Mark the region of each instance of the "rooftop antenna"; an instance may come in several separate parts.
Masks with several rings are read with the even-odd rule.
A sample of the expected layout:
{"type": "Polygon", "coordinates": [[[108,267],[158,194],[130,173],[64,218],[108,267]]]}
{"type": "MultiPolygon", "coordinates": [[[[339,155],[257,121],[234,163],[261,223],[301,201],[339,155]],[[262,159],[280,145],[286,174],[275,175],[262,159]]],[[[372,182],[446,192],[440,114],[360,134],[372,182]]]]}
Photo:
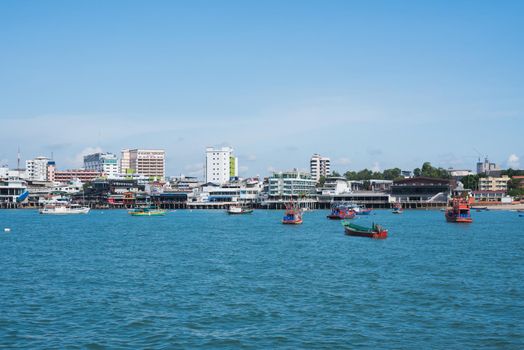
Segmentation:
{"type": "Polygon", "coordinates": [[[17,159],[17,170],[20,170],[20,146],[18,146],[17,159]]]}

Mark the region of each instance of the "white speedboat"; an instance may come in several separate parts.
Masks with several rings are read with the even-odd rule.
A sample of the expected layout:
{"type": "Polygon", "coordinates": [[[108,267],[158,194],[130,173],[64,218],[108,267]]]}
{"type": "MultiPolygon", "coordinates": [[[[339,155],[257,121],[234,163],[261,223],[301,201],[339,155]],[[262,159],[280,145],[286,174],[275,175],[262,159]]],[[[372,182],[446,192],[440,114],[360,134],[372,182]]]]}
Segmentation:
{"type": "Polygon", "coordinates": [[[65,215],[74,214],[88,214],[91,208],[87,207],[82,207],[78,205],[58,204],[56,205],[47,205],[43,208],[39,210],[40,214],[65,215]]]}

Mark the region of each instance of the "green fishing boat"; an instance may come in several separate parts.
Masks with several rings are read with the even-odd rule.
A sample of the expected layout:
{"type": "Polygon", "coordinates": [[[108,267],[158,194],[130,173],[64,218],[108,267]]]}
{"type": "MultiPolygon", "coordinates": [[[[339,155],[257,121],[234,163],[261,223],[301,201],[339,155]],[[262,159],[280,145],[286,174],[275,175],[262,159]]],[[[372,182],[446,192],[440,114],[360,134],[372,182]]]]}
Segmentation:
{"type": "Polygon", "coordinates": [[[148,207],[145,207],[135,208],[127,212],[131,215],[134,216],[164,216],[166,213],[166,211],[152,206],[148,207]]]}

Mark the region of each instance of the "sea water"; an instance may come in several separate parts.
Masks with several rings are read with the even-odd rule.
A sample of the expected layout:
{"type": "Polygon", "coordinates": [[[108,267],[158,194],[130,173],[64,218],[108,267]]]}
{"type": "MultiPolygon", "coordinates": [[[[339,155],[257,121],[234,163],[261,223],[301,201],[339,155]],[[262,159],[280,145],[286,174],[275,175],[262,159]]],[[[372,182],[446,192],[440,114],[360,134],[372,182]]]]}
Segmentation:
{"type": "Polygon", "coordinates": [[[293,348],[335,349],[349,348],[426,349],[524,348],[524,219],[513,212],[472,212],[474,224],[446,223],[443,212],[406,210],[401,216],[378,210],[368,217],[360,217],[354,222],[370,226],[374,221],[389,229],[389,237],[384,240],[345,236],[340,222],[326,219],[327,211],[305,212],[303,225],[289,226],[280,224],[283,212],[258,210],[249,215],[228,215],[223,211],[179,210],[162,217],[132,217],[124,211],[93,211],[87,215],[47,216],[32,210],[2,210],[0,214],[0,228],[10,227],[12,231],[0,233],[0,348],[172,349],[183,348],[244,348],[248,349],[293,348]]]}

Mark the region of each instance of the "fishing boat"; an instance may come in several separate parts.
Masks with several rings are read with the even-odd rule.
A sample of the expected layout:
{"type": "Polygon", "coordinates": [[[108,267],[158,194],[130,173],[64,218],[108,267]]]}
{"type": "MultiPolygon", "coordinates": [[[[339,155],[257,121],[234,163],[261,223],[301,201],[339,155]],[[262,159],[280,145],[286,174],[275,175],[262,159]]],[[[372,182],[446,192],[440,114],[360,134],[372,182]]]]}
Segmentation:
{"type": "Polygon", "coordinates": [[[295,204],[292,202],[286,206],[286,209],[285,214],[282,220],[282,224],[286,224],[293,225],[302,224],[302,212],[300,208],[295,204]]]}
{"type": "Polygon", "coordinates": [[[253,212],[253,209],[251,208],[245,207],[238,205],[232,205],[227,209],[227,213],[231,215],[244,214],[249,214],[253,212]]]}
{"type": "Polygon", "coordinates": [[[354,224],[348,221],[345,221],[342,223],[345,231],[345,234],[351,236],[366,237],[376,239],[383,239],[387,238],[388,230],[377,224],[373,223],[371,228],[366,227],[354,224]]]}
{"type": "Polygon", "coordinates": [[[349,206],[343,205],[338,204],[333,206],[332,205],[331,212],[327,217],[329,219],[334,220],[338,220],[353,219],[356,215],[355,211],[348,207],[349,206]]]}
{"type": "Polygon", "coordinates": [[[393,210],[392,213],[395,214],[402,214],[403,212],[402,204],[401,203],[397,203],[393,206],[393,210]]]}
{"type": "Polygon", "coordinates": [[[464,197],[456,197],[452,199],[451,207],[446,210],[445,215],[447,222],[458,223],[472,223],[472,220],[470,212],[470,203],[468,198],[464,197]]]}
{"type": "Polygon", "coordinates": [[[62,204],[50,204],[46,205],[41,209],[39,211],[40,214],[55,215],[65,215],[84,214],[88,214],[91,208],[87,207],[82,207],[79,205],[66,203],[62,204]]]}
{"type": "Polygon", "coordinates": [[[361,208],[360,210],[356,212],[356,215],[370,215],[372,211],[372,209],[370,208],[361,208]]]}
{"type": "Polygon", "coordinates": [[[167,213],[166,212],[165,210],[159,209],[153,206],[150,206],[146,207],[141,207],[135,208],[127,212],[132,216],[163,216],[167,213]]]}

